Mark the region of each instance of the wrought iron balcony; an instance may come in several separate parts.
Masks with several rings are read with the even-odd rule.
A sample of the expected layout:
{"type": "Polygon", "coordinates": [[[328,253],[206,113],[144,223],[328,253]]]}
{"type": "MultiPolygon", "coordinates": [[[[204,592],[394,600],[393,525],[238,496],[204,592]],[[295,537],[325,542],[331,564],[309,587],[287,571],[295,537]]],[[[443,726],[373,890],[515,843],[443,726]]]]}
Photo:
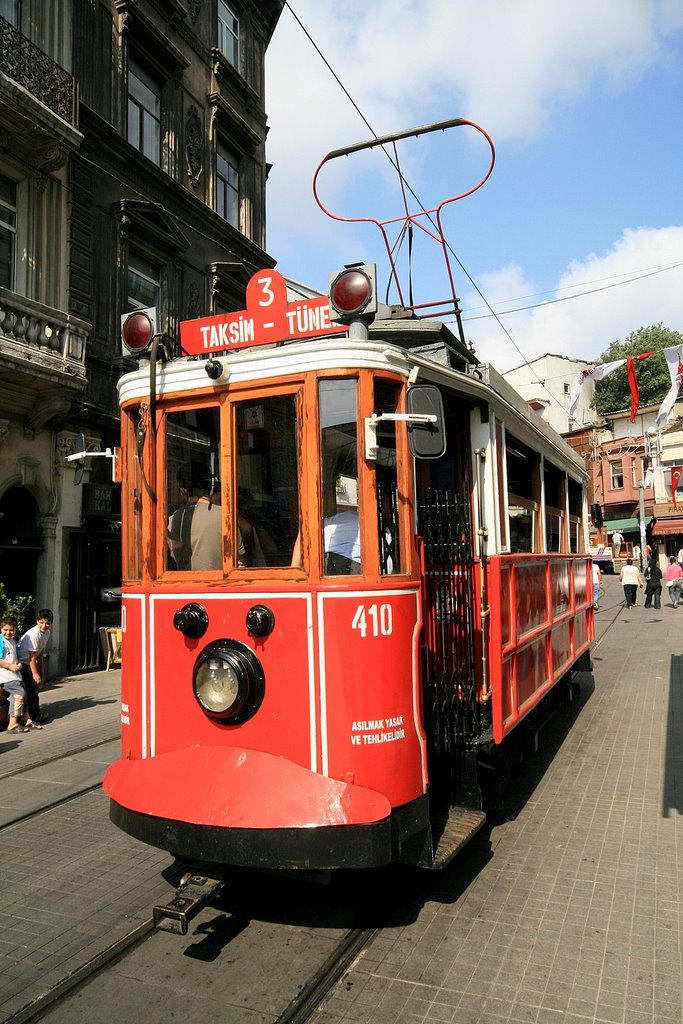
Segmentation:
{"type": "Polygon", "coordinates": [[[24,365],[29,366],[34,376],[79,390],[86,384],[85,354],[86,344],[91,328],[88,323],[63,312],[26,298],[6,289],[0,288],[0,353],[4,359],[12,361],[16,369],[24,365]]]}
{"type": "Polygon", "coordinates": [[[78,83],[73,77],[5,19],[0,16],[0,70],[16,83],[24,88],[47,107],[74,128],[78,127],[78,83]]]}

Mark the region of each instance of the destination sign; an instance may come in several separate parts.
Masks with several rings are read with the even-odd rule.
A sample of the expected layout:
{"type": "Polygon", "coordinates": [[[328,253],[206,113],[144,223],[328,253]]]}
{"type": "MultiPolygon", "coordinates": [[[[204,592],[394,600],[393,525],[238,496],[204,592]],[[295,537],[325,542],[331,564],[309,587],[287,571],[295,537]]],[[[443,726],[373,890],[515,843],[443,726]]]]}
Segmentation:
{"type": "Polygon", "coordinates": [[[184,321],[179,324],[181,348],[189,355],[213,354],[217,352],[278,342],[346,333],[348,325],[331,322],[328,296],[324,296],[287,302],[287,289],[284,277],[275,270],[263,270],[256,273],[247,284],[246,295],[247,308],[238,312],[184,321]]]}

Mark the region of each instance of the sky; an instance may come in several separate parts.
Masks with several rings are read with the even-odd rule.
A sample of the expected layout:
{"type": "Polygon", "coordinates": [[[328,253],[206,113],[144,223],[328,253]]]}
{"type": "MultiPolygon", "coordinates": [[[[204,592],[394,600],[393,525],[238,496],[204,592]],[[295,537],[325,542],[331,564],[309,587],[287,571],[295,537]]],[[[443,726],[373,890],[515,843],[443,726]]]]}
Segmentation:
{"type": "MultiPolygon", "coordinates": [[[[375,138],[457,118],[472,121],[490,137],[496,152],[493,170],[481,188],[443,209],[443,224],[466,337],[480,358],[503,372],[547,351],[595,362],[613,341],[623,341],[642,326],[660,324],[683,333],[683,3],[676,0],[466,0],[287,0],[266,57],[267,161],[272,165],[267,184],[267,250],[283,275],[326,293],[329,273],[355,262],[376,262],[381,300],[399,303],[380,229],[371,223],[342,223],[322,213],[312,193],[315,171],[327,153],[375,138]]],[[[490,149],[484,133],[464,126],[414,137],[397,146],[411,214],[472,189],[489,171],[490,149]]],[[[400,218],[404,210],[399,177],[383,149],[377,147],[327,162],[318,175],[318,196],[329,211],[348,217],[400,218]]],[[[434,303],[451,294],[442,248],[420,227],[434,228],[423,216],[415,222],[410,275],[406,240],[396,255],[401,293],[407,302],[434,303]]],[[[395,244],[397,227],[388,227],[390,247],[395,244]]]]}

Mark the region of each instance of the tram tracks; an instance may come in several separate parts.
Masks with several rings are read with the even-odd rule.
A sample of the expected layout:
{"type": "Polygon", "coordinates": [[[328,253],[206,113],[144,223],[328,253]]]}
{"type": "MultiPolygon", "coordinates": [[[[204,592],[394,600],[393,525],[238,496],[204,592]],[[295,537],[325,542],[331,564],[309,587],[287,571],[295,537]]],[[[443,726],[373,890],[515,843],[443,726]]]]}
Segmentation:
{"type": "MultiPolygon", "coordinates": [[[[68,792],[61,794],[55,793],[52,797],[41,800],[40,806],[13,815],[7,820],[0,822],[0,833],[32,820],[49,811],[74,801],[83,795],[101,789],[101,779],[94,783],[90,781],[70,787],[68,792]]],[[[115,735],[89,744],[79,744],[71,749],[36,759],[30,763],[17,766],[0,774],[0,782],[5,783],[55,763],[84,754],[117,740],[119,736],[115,735]]],[[[49,791],[46,787],[45,792],[49,791]]]]}
{"type": "Polygon", "coordinates": [[[120,739],[120,732],[116,731],[109,736],[92,743],[78,745],[70,749],[60,751],[49,756],[45,756],[29,763],[20,765],[8,770],[0,771],[0,781],[10,778],[64,759],[79,755],[120,739]]]}
{"type": "MultiPolygon", "coordinates": [[[[39,1020],[50,1021],[53,1011],[58,1021],[68,1018],[68,999],[124,961],[156,934],[153,918],[149,918],[125,936],[116,941],[73,973],[11,1018],[11,1024],[33,1024],[39,1020]]],[[[344,934],[322,964],[312,970],[309,978],[280,1013],[273,1017],[273,1024],[307,1024],[328,994],[371,941],[380,929],[372,928],[351,928],[344,934]]],[[[228,970],[226,977],[225,1005],[228,1009],[224,1018],[218,1018],[218,1024],[222,1021],[226,1024],[233,1021],[237,999],[231,996],[228,970]]],[[[268,951],[255,945],[252,954],[254,958],[273,958],[271,942],[268,951]]],[[[130,985],[130,980],[124,969],[119,980],[121,985],[130,985]]],[[[264,1014],[266,1003],[272,1002],[272,994],[268,1000],[264,993],[262,999],[264,1006],[256,1011],[264,1014]]],[[[296,985],[296,979],[292,977],[292,990],[296,985]]],[[[284,941],[281,946],[283,950],[287,946],[284,941]]]]}

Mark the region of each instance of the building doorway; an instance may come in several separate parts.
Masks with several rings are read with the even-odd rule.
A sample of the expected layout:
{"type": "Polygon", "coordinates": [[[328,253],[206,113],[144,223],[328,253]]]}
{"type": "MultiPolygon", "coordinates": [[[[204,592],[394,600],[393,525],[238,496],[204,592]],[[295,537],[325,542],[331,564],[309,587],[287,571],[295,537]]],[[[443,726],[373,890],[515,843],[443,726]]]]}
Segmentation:
{"type": "Polygon", "coordinates": [[[29,491],[21,487],[12,487],[7,490],[0,500],[0,579],[9,598],[27,596],[33,599],[31,614],[35,612],[38,560],[44,548],[39,509],[36,500],[29,491]]]}

